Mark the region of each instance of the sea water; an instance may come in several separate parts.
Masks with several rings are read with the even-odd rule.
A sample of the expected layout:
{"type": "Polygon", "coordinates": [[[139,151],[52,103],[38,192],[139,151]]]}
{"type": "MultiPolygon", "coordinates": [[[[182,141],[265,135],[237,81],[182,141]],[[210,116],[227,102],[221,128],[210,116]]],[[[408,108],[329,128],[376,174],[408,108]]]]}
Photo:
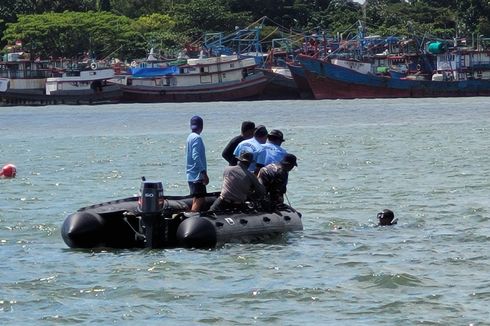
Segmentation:
{"type": "Polygon", "coordinates": [[[19,168],[17,178],[0,180],[0,325],[66,325],[77,324],[104,325],[321,325],[476,325],[489,323],[490,283],[490,157],[489,152],[490,102],[488,98],[349,100],[327,101],[262,101],[256,102],[23,107],[0,107],[0,166],[11,162],[19,168]],[[298,167],[291,172],[286,200],[303,214],[304,230],[264,244],[228,244],[212,250],[167,249],[163,250],[75,250],[67,247],[60,236],[60,226],[67,215],[84,206],[137,194],[142,176],[163,182],[166,195],[187,195],[184,150],[191,115],[202,115],[210,184],[207,191],[219,191],[225,164],[220,152],[231,138],[238,134],[243,119],[284,131],[284,147],[298,157],[298,167]],[[394,211],[399,224],[389,227],[377,227],[376,214],[386,207],[394,211]]]}

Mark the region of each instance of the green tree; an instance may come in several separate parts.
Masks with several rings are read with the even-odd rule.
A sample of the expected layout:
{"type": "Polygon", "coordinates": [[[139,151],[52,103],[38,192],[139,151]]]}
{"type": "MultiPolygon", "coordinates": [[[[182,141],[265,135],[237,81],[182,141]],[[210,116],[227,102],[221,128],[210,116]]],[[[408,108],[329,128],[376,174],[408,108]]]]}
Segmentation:
{"type": "Polygon", "coordinates": [[[171,10],[172,4],[178,1],[164,0],[111,0],[110,2],[112,10],[114,13],[132,18],[137,18],[141,16],[149,15],[153,13],[165,13],[171,10]]]}
{"type": "Polygon", "coordinates": [[[227,5],[227,1],[221,0],[216,1],[208,0],[192,0],[187,3],[180,3],[174,7],[173,13],[177,24],[177,30],[182,31],[189,35],[195,36],[200,35],[205,32],[213,32],[217,31],[221,32],[234,30],[236,26],[247,26],[250,22],[250,16],[243,12],[235,13],[231,12],[227,5]]]}
{"type": "Polygon", "coordinates": [[[3,37],[4,41],[11,43],[18,39],[22,40],[25,48],[29,50],[34,56],[47,57],[51,56],[73,58],[82,56],[89,51],[95,54],[97,58],[103,58],[112,54],[124,57],[137,51],[142,46],[135,46],[141,37],[133,27],[133,21],[129,18],[105,12],[81,12],[48,13],[37,15],[20,15],[17,23],[9,23],[3,37]]]}
{"type": "Polygon", "coordinates": [[[485,27],[488,23],[488,16],[490,13],[490,3],[486,0],[467,0],[458,2],[458,15],[461,22],[461,26],[462,30],[468,34],[475,32],[480,33],[480,29],[487,29],[485,27]]]}
{"type": "Polygon", "coordinates": [[[371,32],[383,35],[410,35],[414,33],[423,35],[428,32],[431,34],[442,37],[454,37],[456,30],[456,15],[449,9],[445,7],[436,7],[434,4],[430,5],[423,1],[419,1],[410,3],[402,2],[391,3],[391,4],[381,1],[370,1],[367,6],[368,25],[370,28],[371,32]]]}
{"type": "Polygon", "coordinates": [[[348,0],[332,0],[324,10],[313,14],[311,19],[308,25],[308,29],[313,29],[318,28],[331,34],[342,33],[346,36],[350,33],[356,33],[358,25],[358,21],[362,18],[361,4],[348,0]]]}
{"type": "Polygon", "coordinates": [[[174,52],[176,48],[185,43],[188,39],[183,35],[175,31],[176,22],[171,16],[163,14],[154,13],[154,14],[143,16],[137,19],[134,24],[135,30],[141,35],[144,40],[146,49],[155,48],[165,53],[174,52]]]}
{"type": "MultiPolygon", "coordinates": [[[[57,0],[53,1],[49,0],[2,0],[0,3],[0,38],[1,38],[7,23],[12,23],[17,21],[17,16],[23,14],[31,14],[49,12],[78,11],[84,11],[95,10],[95,0],[75,0],[69,1],[57,0]]],[[[4,46],[4,43],[0,45],[4,46]]]]}
{"type": "Polygon", "coordinates": [[[97,0],[97,9],[100,11],[111,11],[111,7],[110,0],[97,0]]]}
{"type": "Polygon", "coordinates": [[[269,18],[266,22],[270,28],[262,26],[268,39],[282,37],[289,31],[303,31],[307,34],[314,32],[341,33],[345,38],[358,32],[358,20],[363,20],[370,34],[390,35],[429,34],[442,37],[481,35],[490,36],[490,2],[486,0],[368,0],[363,4],[350,0],[142,0],[0,0],[0,30],[1,46],[19,39],[33,51],[43,55],[73,56],[91,49],[100,57],[118,48],[117,55],[136,56],[145,55],[150,47],[165,49],[181,47],[186,42],[195,40],[206,32],[219,32],[230,33],[236,27],[246,27],[265,16],[269,18]]]}

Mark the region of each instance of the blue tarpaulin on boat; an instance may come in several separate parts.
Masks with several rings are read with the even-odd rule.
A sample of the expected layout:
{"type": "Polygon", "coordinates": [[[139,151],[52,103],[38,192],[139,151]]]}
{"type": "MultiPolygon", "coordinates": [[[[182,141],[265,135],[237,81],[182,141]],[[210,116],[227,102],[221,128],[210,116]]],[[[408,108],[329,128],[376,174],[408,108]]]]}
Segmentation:
{"type": "Polygon", "coordinates": [[[179,74],[179,67],[177,66],[171,66],[167,67],[134,67],[130,68],[130,70],[131,74],[135,77],[148,77],[159,76],[174,75],[179,74]]]}

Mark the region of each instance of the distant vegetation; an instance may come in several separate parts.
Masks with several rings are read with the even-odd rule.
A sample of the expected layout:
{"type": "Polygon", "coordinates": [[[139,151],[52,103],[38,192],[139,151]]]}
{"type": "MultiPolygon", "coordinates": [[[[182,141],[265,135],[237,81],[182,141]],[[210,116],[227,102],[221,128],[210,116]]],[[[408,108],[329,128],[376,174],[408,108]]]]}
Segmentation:
{"type": "Polygon", "coordinates": [[[323,32],[329,35],[341,35],[345,37],[356,32],[358,20],[364,21],[369,33],[385,36],[392,35],[430,34],[442,38],[484,36],[490,36],[490,0],[368,0],[362,5],[351,0],[135,0],[2,0],[0,4],[0,48],[4,52],[11,51],[16,46],[30,52],[36,57],[62,57],[73,58],[83,56],[90,50],[97,58],[114,57],[125,59],[143,57],[151,47],[158,49],[161,54],[170,56],[187,44],[194,42],[206,32],[232,32],[236,27],[244,28],[266,16],[266,24],[263,28],[263,35],[272,36],[292,32],[309,34],[323,32]]]}

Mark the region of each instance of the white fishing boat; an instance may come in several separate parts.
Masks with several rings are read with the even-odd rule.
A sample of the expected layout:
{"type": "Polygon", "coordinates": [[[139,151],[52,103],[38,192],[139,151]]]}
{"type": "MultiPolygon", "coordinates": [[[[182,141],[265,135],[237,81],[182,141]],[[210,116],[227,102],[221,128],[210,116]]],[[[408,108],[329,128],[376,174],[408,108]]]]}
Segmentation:
{"type": "Polygon", "coordinates": [[[122,94],[121,85],[108,81],[114,77],[114,70],[110,67],[94,61],[80,64],[70,64],[59,62],[44,61],[38,60],[32,61],[27,53],[20,52],[7,54],[0,63],[0,103],[4,105],[36,105],[59,104],[96,104],[118,102],[122,94]]]}
{"type": "Polygon", "coordinates": [[[256,64],[253,58],[242,59],[235,55],[214,57],[187,59],[186,64],[145,69],[143,73],[130,75],[127,79],[128,84],[123,87],[124,94],[123,99],[127,102],[179,102],[202,101],[219,101],[242,100],[256,98],[261,94],[268,82],[263,73],[256,70],[256,64]]]}

